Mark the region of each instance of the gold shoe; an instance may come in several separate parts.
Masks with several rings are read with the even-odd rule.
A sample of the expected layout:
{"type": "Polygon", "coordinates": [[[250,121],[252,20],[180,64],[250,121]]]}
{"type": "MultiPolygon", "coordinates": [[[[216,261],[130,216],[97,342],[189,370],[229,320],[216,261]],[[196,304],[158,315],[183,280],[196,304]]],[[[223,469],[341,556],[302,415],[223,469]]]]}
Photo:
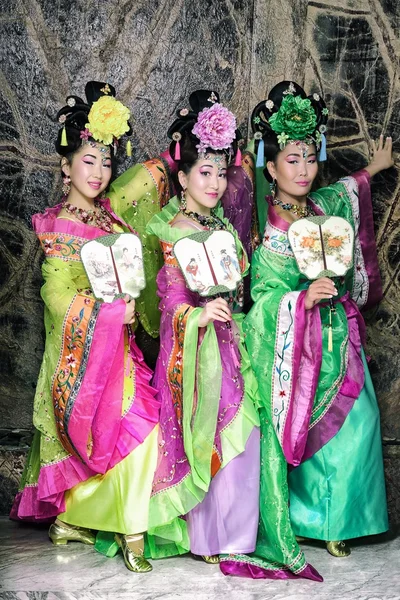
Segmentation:
{"type": "Polygon", "coordinates": [[[203,555],[202,558],[206,563],[211,564],[216,564],[220,563],[220,560],[219,555],[203,555]]]}
{"type": "Polygon", "coordinates": [[[295,536],[297,543],[301,543],[307,540],[306,539],[306,538],[302,536],[297,536],[297,535],[295,536]]]}
{"type": "Polygon", "coordinates": [[[91,530],[84,528],[67,524],[62,522],[58,520],[50,526],[48,534],[54,545],[65,545],[70,541],[74,541],[83,543],[87,545],[94,545],[96,540],[96,536],[91,530]]]}
{"type": "Polygon", "coordinates": [[[327,541],[326,546],[328,553],[335,557],[346,557],[350,555],[351,551],[350,547],[343,541],[327,541]]]}
{"type": "Polygon", "coordinates": [[[139,573],[143,573],[152,571],[152,566],[143,555],[143,549],[138,549],[138,551],[135,551],[131,548],[129,546],[125,535],[115,534],[115,539],[122,552],[125,564],[128,569],[133,572],[139,573]]]}

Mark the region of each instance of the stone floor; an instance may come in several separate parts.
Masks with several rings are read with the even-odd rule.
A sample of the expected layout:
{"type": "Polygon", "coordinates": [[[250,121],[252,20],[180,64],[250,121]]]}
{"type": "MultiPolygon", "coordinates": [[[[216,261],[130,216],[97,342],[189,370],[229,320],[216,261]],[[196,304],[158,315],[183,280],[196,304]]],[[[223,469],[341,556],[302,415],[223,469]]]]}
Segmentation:
{"type": "Polygon", "coordinates": [[[150,574],[134,575],[125,568],[121,556],[109,559],[95,552],[92,548],[72,543],[64,547],[53,547],[47,537],[47,528],[41,526],[21,525],[11,522],[5,517],[0,517],[0,598],[10,600],[90,600],[94,599],[125,600],[181,599],[208,600],[223,598],[230,600],[309,600],[313,598],[320,600],[400,600],[400,537],[391,534],[357,542],[350,557],[343,559],[335,559],[319,546],[310,544],[304,547],[309,561],[318,569],[325,579],[322,584],[303,580],[278,581],[264,580],[256,581],[222,576],[217,566],[207,564],[190,556],[157,561],[153,563],[154,569],[150,574]]]}

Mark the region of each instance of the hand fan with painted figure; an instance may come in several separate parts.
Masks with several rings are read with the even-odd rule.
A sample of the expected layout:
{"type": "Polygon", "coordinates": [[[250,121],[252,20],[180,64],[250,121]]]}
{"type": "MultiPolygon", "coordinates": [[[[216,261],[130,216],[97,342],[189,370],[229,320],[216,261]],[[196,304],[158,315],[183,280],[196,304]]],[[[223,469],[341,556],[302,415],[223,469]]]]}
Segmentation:
{"type": "Polygon", "coordinates": [[[120,234],[113,234],[99,237],[84,244],[81,250],[81,258],[94,295],[98,299],[108,303],[127,294],[133,298],[137,298],[145,287],[145,278],[143,264],[142,244],[138,236],[132,233],[124,233],[120,234]]]}
{"type": "Polygon", "coordinates": [[[237,254],[234,235],[227,231],[201,231],[190,235],[177,241],[173,247],[173,251],[188,286],[190,290],[198,293],[202,296],[212,296],[236,290],[238,282],[242,279],[241,271],[237,254]]]}

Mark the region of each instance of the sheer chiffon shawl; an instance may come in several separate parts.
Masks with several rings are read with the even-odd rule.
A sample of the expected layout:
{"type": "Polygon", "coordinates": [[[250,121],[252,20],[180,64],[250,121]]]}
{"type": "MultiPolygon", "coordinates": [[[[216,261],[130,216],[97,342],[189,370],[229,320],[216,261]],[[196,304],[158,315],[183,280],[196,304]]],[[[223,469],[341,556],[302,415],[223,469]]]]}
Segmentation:
{"type": "MultiPolygon", "coordinates": [[[[231,330],[225,324],[214,322],[199,330],[198,321],[203,302],[197,294],[190,292],[172,253],[172,243],[193,232],[171,227],[169,224],[178,212],[179,203],[174,197],[160,214],[150,221],[148,229],[160,239],[165,263],[157,278],[161,315],[160,339],[161,343],[155,374],[154,383],[160,394],[161,406],[159,456],[151,501],[150,532],[172,537],[172,526],[169,532],[161,526],[170,524],[174,518],[187,513],[203,499],[209,487],[211,478],[233,458],[244,451],[247,440],[258,419],[254,404],[257,393],[257,387],[243,343],[242,316],[235,314],[231,330]]],[[[238,254],[243,254],[241,245],[236,236],[238,254]]],[[[244,259],[244,269],[248,265],[244,259]]]]}
{"type": "MultiPolygon", "coordinates": [[[[46,345],[34,402],[34,424],[37,430],[22,482],[22,487],[15,501],[11,516],[15,518],[44,519],[55,516],[64,510],[64,492],[95,474],[104,473],[118,463],[139,445],[158,423],[159,405],[155,397],[156,393],[149,385],[152,374],[133,338],[129,339],[124,325],[125,303],[122,299],[109,304],[97,302],[91,292],[80,258],[80,247],[87,241],[105,234],[102,230],[69,220],[57,218],[61,205],[33,217],[33,224],[45,254],[42,270],[45,283],[41,291],[45,306],[46,345]]],[[[122,228],[130,230],[110,209],[106,200],[105,205],[122,228]]]]}

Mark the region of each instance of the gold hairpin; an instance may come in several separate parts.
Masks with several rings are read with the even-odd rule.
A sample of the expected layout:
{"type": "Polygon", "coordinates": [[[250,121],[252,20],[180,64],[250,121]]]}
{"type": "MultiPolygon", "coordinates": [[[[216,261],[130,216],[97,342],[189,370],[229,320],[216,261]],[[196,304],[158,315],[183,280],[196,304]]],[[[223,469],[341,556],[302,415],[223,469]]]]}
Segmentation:
{"type": "Polygon", "coordinates": [[[111,93],[111,90],[108,83],[106,83],[104,87],[100,89],[100,91],[107,95],[107,94],[111,93]]]}

